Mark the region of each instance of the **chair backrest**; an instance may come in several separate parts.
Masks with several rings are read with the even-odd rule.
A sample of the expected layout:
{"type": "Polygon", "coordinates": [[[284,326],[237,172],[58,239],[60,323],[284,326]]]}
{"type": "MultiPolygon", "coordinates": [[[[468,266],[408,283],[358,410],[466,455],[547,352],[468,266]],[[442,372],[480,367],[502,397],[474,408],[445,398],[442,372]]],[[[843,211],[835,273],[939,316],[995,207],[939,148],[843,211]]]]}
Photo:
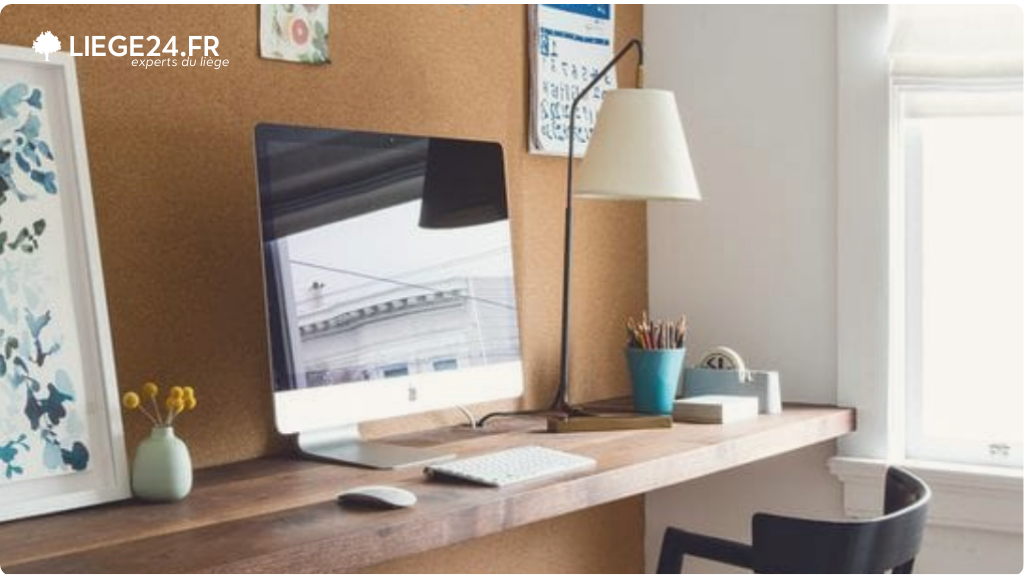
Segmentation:
{"type": "Polygon", "coordinates": [[[891,570],[895,573],[909,573],[920,547],[931,493],[927,485],[917,477],[898,467],[890,467],[886,476],[884,515],[875,519],[840,522],[806,520],[761,513],[754,515],[752,529],[752,567],[756,572],[793,573],[880,573],[891,570]]]}

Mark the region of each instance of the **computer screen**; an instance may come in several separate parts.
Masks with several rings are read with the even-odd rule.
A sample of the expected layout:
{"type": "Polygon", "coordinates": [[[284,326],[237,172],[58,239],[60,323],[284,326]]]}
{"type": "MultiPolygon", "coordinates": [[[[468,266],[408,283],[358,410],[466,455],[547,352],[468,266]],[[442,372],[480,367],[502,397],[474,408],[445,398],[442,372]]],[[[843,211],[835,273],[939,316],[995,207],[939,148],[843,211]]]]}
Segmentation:
{"type": "Polygon", "coordinates": [[[256,153],[275,417],[280,432],[313,434],[363,421],[516,396],[523,390],[512,254],[501,147],[494,143],[294,126],[260,125],[256,129],[256,153]]]}

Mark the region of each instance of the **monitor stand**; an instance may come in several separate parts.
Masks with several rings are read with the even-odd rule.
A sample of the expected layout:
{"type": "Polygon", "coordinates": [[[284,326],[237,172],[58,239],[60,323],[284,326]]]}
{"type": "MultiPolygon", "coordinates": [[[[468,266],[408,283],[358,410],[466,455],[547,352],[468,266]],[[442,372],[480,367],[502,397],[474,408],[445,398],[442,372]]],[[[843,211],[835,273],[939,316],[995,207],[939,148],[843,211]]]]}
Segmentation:
{"type": "Polygon", "coordinates": [[[435,449],[411,447],[368,441],[362,438],[355,423],[341,427],[322,430],[302,432],[298,434],[297,441],[299,451],[310,457],[377,469],[394,469],[414,466],[452,459],[456,455],[435,449]]]}

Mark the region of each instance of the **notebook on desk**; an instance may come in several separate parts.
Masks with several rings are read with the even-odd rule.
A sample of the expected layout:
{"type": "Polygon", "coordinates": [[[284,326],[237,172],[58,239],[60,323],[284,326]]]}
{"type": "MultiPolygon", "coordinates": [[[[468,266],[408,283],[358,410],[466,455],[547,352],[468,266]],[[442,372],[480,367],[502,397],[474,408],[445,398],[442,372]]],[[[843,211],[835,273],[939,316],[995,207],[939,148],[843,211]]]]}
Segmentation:
{"type": "Polygon", "coordinates": [[[523,446],[431,465],[423,470],[430,478],[462,480],[493,487],[499,487],[572,473],[592,468],[597,465],[594,459],[587,457],[538,446],[523,446]]]}
{"type": "Polygon", "coordinates": [[[722,424],[758,417],[758,398],[751,396],[707,395],[679,399],[675,401],[673,407],[673,416],[676,421],[683,422],[689,422],[722,424]]]}

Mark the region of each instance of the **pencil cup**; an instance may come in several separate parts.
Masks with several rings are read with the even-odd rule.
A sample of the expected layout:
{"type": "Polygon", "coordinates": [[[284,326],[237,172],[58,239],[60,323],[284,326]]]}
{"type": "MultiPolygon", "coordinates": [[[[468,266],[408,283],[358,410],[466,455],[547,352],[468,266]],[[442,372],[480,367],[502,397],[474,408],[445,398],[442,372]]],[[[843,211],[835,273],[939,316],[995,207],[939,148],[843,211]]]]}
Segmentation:
{"type": "Polygon", "coordinates": [[[685,348],[671,349],[643,349],[630,347],[626,349],[627,362],[632,384],[634,410],[638,412],[668,415],[672,414],[674,401],[678,390],[678,385],[685,359],[685,348]]]}

